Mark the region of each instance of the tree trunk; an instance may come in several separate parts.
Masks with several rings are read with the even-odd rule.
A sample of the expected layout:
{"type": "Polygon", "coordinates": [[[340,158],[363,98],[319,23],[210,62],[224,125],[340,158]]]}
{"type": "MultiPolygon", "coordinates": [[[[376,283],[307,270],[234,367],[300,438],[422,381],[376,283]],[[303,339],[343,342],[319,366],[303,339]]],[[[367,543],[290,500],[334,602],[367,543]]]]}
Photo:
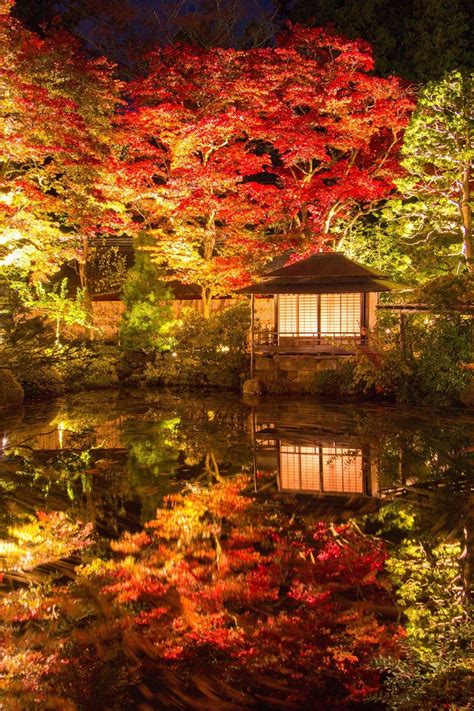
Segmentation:
{"type": "Polygon", "coordinates": [[[79,276],[81,288],[84,294],[84,306],[87,316],[85,328],[85,335],[88,340],[93,340],[93,322],[92,297],[87,269],[89,258],[89,242],[87,237],[82,237],[82,259],[79,263],[79,276]]]}
{"type": "MultiPolygon", "coordinates": [[[[208,216],[206,222],[206,229],[203,246],[203,254],[204,260],[209,262],[213,259],[216,244],[215,223],[215,213],[213,210],[208,216]]],[[[211,312],[211,304],[213,295],[211,288],[207,286],[203,286],[201,290],[203,306],[203,314],[204,318],[208,319],[211,312]]]]}
{"type": "Polygon", "coordinates": [[[211,305],[213,296],[210,287],[202,287],[201,294],[202,301],[203,305],[203,315],[205,319],[209,318],[211,314],[211,305]]]}
{"type": "Polygon", "coordinates": [[[462,191],[462,201],[460,207],[462,222],[463,246],[463,253],[466,260],[469,271],[474,271],[474,244],[472,226],[472,210],[470,202],[471,198],[470,189],[471,167],[469,163],[465,165],[463,172],[462,191]]]}

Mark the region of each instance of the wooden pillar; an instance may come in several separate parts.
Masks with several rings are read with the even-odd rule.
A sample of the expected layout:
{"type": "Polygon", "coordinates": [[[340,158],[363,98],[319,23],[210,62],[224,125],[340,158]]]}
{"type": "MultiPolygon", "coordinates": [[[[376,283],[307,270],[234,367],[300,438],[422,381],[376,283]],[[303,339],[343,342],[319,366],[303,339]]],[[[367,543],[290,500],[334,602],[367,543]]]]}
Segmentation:
{"type": "Polygon", "coordinates": [[[273,297],[274,301],[274,307],[273,320],[274,318],[273,327],[273,345],[279,346],[279,294],[275,294],[273,297]]]}
{"type": "Polygon", "coordinates": [[[250,364],[250,378],[254,379],[255,361],[254,341],[255,321],[255,316],[254,312],[255,308],[255,298],[254,294],[251,294],[251,341],[250,364]]]}
{"type": "Polygon", "coordinates": [[[254,489],[256,493],[258,488],[257,469],[257,454],[256,431],[256,421],[255,408],[252,408],[251,423],[252,421],[252,443],[253,465],[254,489]]]}
{"type": "Polygon", "coordinates": [[[400,311],[400,335],[399,340],[402,359],[406,361],[406,314],[400,311]]]}

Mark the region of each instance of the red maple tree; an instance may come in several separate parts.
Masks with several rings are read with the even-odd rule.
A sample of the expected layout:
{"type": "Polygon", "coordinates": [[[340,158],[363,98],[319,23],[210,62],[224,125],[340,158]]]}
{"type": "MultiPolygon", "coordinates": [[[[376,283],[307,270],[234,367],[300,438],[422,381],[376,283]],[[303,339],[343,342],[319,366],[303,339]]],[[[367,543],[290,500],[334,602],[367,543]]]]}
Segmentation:
{"type": "Polygon", "coordinates": [[[344,39],[327,30],[288,26],[278,39],[275,47],[242,51],[215,48],[209,50],[177,45],[156,50],[149,58],[149,73],[130,86],[130,109],[122,118],[127,137],[127,159],[121,172],[124,188],[141,224],[157,238],[154,258],[172,270],[180,279],[200,285],[206,314],[211,298],[246,280],[268,257],[287,248],[300,252],[312,252],[333,243],[332,231],[337,224],[348,224],[390,195],[394,188],[393,180],[399,175],[398,153],[401,137],[413,107],[412,97],[398,78],[383,79],[372,75],[373,61],[370,48],[364,41],[344,39]]]}
{"type": "Polygon", "coordinates": [[[114,68],[105,58],[91,59],[84,55],[77,40],[62,30],[44,39],[27,29],[10,15],[10,2],[3,0],[0,5],[0,39],[3,51],[0,79],[2,87],[2,105],[0,109],[0,243],[3,266],[17,268],[33,282],[47,279],[65,262],[75,259],[79,266],[81,285],[87,290],[86,268],[90,238],[123,228],[125,218],[115,180],[114,162],[113,121],[121,85],[114,77],[114,68]]]}

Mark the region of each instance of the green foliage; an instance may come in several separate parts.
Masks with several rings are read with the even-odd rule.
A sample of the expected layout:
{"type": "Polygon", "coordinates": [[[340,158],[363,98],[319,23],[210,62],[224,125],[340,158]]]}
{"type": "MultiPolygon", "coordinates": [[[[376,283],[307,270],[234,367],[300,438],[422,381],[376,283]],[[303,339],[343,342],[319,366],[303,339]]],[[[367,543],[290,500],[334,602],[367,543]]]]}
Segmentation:
{"type": "Polygon", "coordinates": [[[407,622],[405,627],[411,648],[421,660],[427,660],[432,654],[433,647],[441,642],[450,649],[454,649],[460,644],[459,631],[453,624],[453,620],[463,620],[464,610],[458,585],[461,575],[460,565],[461,549],[460,545],[443,543],[428,549],[420,541],[407,539],[401,544],[396,555],[387,560],[386,566],[397,589],[397,599],[406,616],[407,622]]]}
{"type": "Polygon", "coordinates": [[[314,390],[315,394],[332,399],[337,399],[344,400],[359,396],[363,393],[356,385],[354,381],[354,377],[355,363],[354,359],[350,358],[338,363],[337,368],[330,370],[323,370],[316,373],[314,383],[314,390]]]}
{"type": "Polygon", "coordinates": [[[461,364],[472,359],[472,325],[468,320],[458,316],[441,316],[425,320],[425,324],[414,326],[414,344],[418,351],[415,355],[413,371],[413,385],[416,395],[423,401],[443,404],[458,401],[460,393],[467,383],[470,377],[468,373],[460,368],[461,364]]]}
{"type": "Polygon", "coordinates": [[[472,327],[469,320],[457,315],[434,316],[436,315],[411,315],[406,329],[407,355],[402,354],[399,343],[394,340],[391,334],[377,341],[373,339],[370,352],[357,355],[354,371],[354,384],[362,389],[364,395],[386,397],[402,402],[442,405],[458,403],[460,393],[469,380],[469,374],[460,366],[472,357],[472,327]]]}
{"type": "MultiPolygon", "coordinates": [[[[469,562],[466,558],[466,550],[469,545],[469,504],[459,487],[459,473],[445,465],[456,460],[447,452],[442,452],[439,461],[435,461],[428,447],[423,454],[433,462],[428,475],[434,485],[425,495],[423,506],[413,505],[402,499],[390,503],[365,521],[365,530],[390,542],[391,550],[385,564],[402,617],[404,632],[401,654],[398,659],[385,657],[377,660],[376,666],[384,675],[384,689],[376,698],[389,709],[429,711],[440,708],[468,710],[473,694],[473,665],[468,653],[474,640],[474,627],[472,623],[472,606],[469,601],[469,562]],[[436,487],[436,477],[440,478],[442,486],[436,487]]],[[[407,471],[413,472],[412,465],[407,463],[407,471]]],[[[457,461],[461,458],[455,447],[457,461]]]]}
{"type": "Polygon", "coordinates": [[[155,362],[147,367],[146,378],[149,384],[160,383],[171,385],[198,386],[212,386],[228,388],[239,388],[243,373],[248,371],[247,345],[249,322],[249,306],[245,303],[241,303],[207,319],[194,311],[190,311],[183,319],[174,332],[172,350],[156,357],[155,362]]]}
{"type": "Polygon", "coordinates": [[[354,372],[354,385],[359,388],[367,396],[378,396],[394,399],[405,400],[406,384],[412,370],[404,359],[398,344],[385,340],[377,340],[373,337],[370,352],[360,353],[357,357],[354,372]]]}
{"type": "MultiPolygon", "coordinates": [[[[402,150],[406,175],[396,181],[400,195],[391,198],[379,212],[372,213],[353,225],[340,242],[346,254],[376,268],[405,283],[424,282],[444,275],[457,274],[474,247],[469,215],[472,211],[472,189],[469,185],[469,174],[473,158],[473,77],[455,70],[439,81],[428,84],[421,93],[416,111],[405,134],[402,150]]],[[[473,299],[474,290],[471,282],[469,293],[473,299]]]]}
{"type": "Polygon", "coordinates": [[[38,312],[45,315],[47,319],[53,321],[55,325],[55,334],[57,339],[59,339],[62,326],[75,326],[73,325],[85,326],[88,322],[88,315],[84,305],[84,292],[80,289],[77,290],[75,297],[70,296],[68,290],[68,280],[64,278],[61,282],[48,288],[42,283],[37,284],[33,292],[29,292],[28,288],[24,285],[22,297],[24,300],[24,304],[27,309],[38,312]]]}
{"type": "Polygon", "coordinates": [[[462,557],[460,544],[443,542],[433,543],[424,542],[414,538],[408,538],[401,543],[385,563],[395,587],[398,603],[404,614],[406,637],[404,655],[398,660],[383,658],[376,665],[383,671],[386,679],[384,692],[379,698],[389,704],[389,708],[426,710],[436,708],[468,709],[474,691],[472,663],[467,656],[467,651],[474,641],[474,627],[470,618],[470,611],[462,602],[462,557]]]}
{"type": "Polygon", "coordinates": [[[160,351],[169,349],[169,334],[172,321],[172,313],[169,301],[171,297],[169,292],[162,280],[160,270],[152,261],[148,253],[142,250],[148,243],[147,238],[143,236],[137,241],[134,266],[128,271],[123,290],[123,298],[126,308],[120,327],[120,343],[125,350],[138,351],[160,351]]]}
{"type": "Polygon", "coordinates": [[[118,377],[115,365],[116,359],[105,356],[92,358],[90,365],[87,370],[82,381],[83,386],[88,389],[103,388],[113,387],[118,385],[118,377]]]}
{"type": "Polygon", "coordinates": [[[472,359],[474,331],[474,318],[463,313],[462,308],[472,301],[474,278],[470,273],[458,276],[448,275],[435,279],[416,290],[410,297],[414,302],[425,304],[431,309],[428,313],[410,317],[407,322],[407,335],[408,357],[411,365],[412,375],[410,388],[415,398],[428,402],[441,403],[458,401],[460,393],[467,383],[470,376],[461,366],[472,359]]]}
{"type": "Polygon", "coordinates": [[[10,370],[1,368],[0,371],[0,408],[18,405],[23,401],[24,393],[22,387],[14,375],[10,370]]]}
{"type": "Polygon", "coordinates": [[[405,133],[402,151],[404,158],[402,163],[406,170],[406,176],[395,182],[405,201],[392,206],[397,212],[397,231],[401,239],[409,245],[422,245],[423,250],[431,250],[453,269],[458,267],[462,252],[467,260],[473,258],[472,230],[469,226],[468,212],[472,211],[469,181],[469,171],[474,156],[472,140],[474,125],[472,108],[474,75],[465,75],[458,71],[453,71],[441,80],[427,85],[420,95],[417,108],[405,133]]]}
{"type": "Polygon", "coordinates": [[[60,396],[65,393],[65,386],[64,381],[60,372],[57,368],[50,366],[45,366],[33,369],[30,369],[26,372],[18,374],[27,399],[48,399],[60,396]]]}
{"type": "Polygon", "coordinates": [[[458,308],[462,312],[463,307],[472,306],[472,302],[474,298],[474,275],[469,273],[457,275],[451,274],[439,276],[420,287],[409,294],[409,298],[410,302],[423,304],[432,309],[435,314],[443,315],[448,311],[458,308]]]}
{"type": "Polygon", "coordinates": [[[73,357],[64,362],[61,369],[68,390],[76,390],[115,387],[119,385],[119,380],[116,366],[117,362],[115,357],[94,348],[83,346],[75,352],[73,357]]]}
{"type": "MultiPolygon", "coordinates": [[[[349,258],[375,269],[387,275],[393,280],[408,284],[413,283],[413,257],[406,244],[401,241],[396,233],[396,226],[391,218],[389,220],[389,212],[393,213],[394,200],[392,199],[380,210],[376,211],[356,221],[339,240],[339,249],[349,258]]],[[[417,270],[416,279],[420,279],[420,274],[417,270]]],[[[430,253],[430,262],[432,258],[430,253]]]]}
{"type": "Polygon", "coordinates": [[[472,361],[473,345],[473,318],[462,311],[472,289],[473,277],[467,274],[457,277],[450,275],[441,277],[412,293],[411,298],[415,303],[426,304],[431,311],[409,313],[405,314],[404,353],[401,348],[399,319],[392,314],[379,314],[378,335],[372,334],[369,349],[361,350],[356,357],[339,365],[335,371],[324,371],[316,375],[315,386],[316,393],[339,399],[349,399],[354,396],[373,398],[387,398],[399,402],[447,405],[459,403],[461,393],[472,377],[463,365],[472,361]]]}
{"type": "MultiPolygon", "coordinates": [[[[58,342],[54,333],[44,318],[17,311],[11,321],[0,342],[0,360],[3,366],[11,369],[19,380],[36,395],[40,381],[44,379],[45,393],[49,391],[46,382],[49,378],[50,369],[60,369],[74,357],[78,350],[77,343],[68,341],[58,342]]],[[[52,386],[53,395],[58,394],[58,386],[52,386]]],[[[53,380],[57,380],[56,376],[52,375],[53,380]]]]}

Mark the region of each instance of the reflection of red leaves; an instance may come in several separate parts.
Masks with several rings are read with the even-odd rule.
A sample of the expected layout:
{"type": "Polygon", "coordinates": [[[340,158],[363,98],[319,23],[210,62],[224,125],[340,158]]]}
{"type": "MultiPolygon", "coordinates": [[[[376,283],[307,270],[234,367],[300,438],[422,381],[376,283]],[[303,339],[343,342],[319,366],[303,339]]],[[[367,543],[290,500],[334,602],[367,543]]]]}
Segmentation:
{"type": "Polygon", "coordinates": [[[111,546],[112,550],[126,554],[138,553],[140,550],[151,542],[151,538],[144,532],[137,534],[132,534],[125,532],[119,541],[111,541],[111,546]]]}
{"type": "MultiPolygon", "coordinates": [[[[73,633],[74,655],[80,657],[94,646],[110,660],[113,644],[129,646],[136,664],[171,664],[185,685],[197,669],[207,668],[217,679],[232,668],[249,689],[259,689],[259,679],[272,679],[281,693],[294,681],[294,701],[301,705],[336,692],[342,704],[362,701],[379,688],[379,675],[369,667],[374,656],[397,654],[396,628],[376,620],[369,607],[385,600],[386,591],[378,579],[386,554],[377,542],[349,524],[334,527],[321,522],[295,521],[290,514],[264,506],[244,493],[249,483],[244,475],[168,497],[167,504],[141,534],[125,534],[111,546],[115,555],[109,561],[81,569],[88,583],[76,600],[67,589],[57,589],[35,606],[26,604],[11,611],[16,620],[34,619],[41,624],[83,616],[81,597],[92,584],[100,601],[97,617],[90,621],[91,609],[86,607],[90,625],[73,633]]],[[[46,653],[38,658],[33,676],[40,689],[46,678],[62,679],[61,660],[70,658],[55,649],[57,660],[50,665],[46,653]]]]}
{"type": "Polygon", "coordinates": [[[378,675],[366,668],[368,661],[377,654],[395,650],[391,629],[377,623],[370,613],[347,602],[362,590],[369,600],[386,595],[376,577],[383,566],[386,554],[380,545],[349,525],[332,527],[320,522],[299,530],[286,525],[284,516],[265,522],[256,503],[241,494],[247,480],[241,477],[218,483],[210,489],[200,489],[168,497],[168,504],[148,526],[155,532],[152,541],[144,534],[123,537],[114,549],[128,553],[135,550],[135,564],[131,558],[125,569],[118,564],[112,575],[116,582],[103,589],[120,603],[144,604],[145,608],[134,614],[137,627],[147,626],[163,658],[174,661],[200,659],[204,648],[224,652],[245,667],[247,673],[268,673],[273,667],[276,675],[289,674],[296,679],[306,679],[309,672],[341,676],[348,698],[361,700],[378,686],[378,675]],[[171,619],[172,639],[167,638],[171,619]],[[267,547],[264,554],[260,549],[263,541],[267,547]]]}

